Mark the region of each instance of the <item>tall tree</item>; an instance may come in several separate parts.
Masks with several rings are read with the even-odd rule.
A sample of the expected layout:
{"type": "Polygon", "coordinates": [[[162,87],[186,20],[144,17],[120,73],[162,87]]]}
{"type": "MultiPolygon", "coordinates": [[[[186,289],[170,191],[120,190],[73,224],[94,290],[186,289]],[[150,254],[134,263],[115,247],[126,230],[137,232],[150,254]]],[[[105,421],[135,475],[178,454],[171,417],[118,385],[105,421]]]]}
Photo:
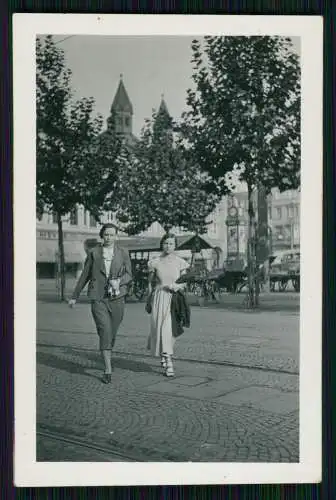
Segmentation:
{"type": "Polygon", "coordinates": [[[251,308],[258,304],[258,287],[256,281],[255,249],[257,244],[256,217],[256,207],[253,201],[254,195],[259,189],[263,189],[266,195],[276,186],[281,191],[298,188],[300,181],[300,72],[299,59],[289,38],[265,36],[230,36],[226,37],[205,37],[203,46],[196,40],[192,45],[194,70],[193,77],[196,89],[189,89],[187,100],[190,109],[185,115],[181,128],[197,162],[212,179],[211,189],[226,194],[229,186],[230,176],[234,171],[238,174],[238,180],[247,185],[249,203],[248,248],[249,291],[248,304],[251,308]]]}
{"type": "Polygon", "coordinates": [[[147,120],[142,132],[141,137],[134,149],[128,152],[128,160],[119,175],[119,204],[118,217],[125,222],[126,228],[129,234],[135,234],[147,229],[153,222],[158,222],[167,230],[173,227],[178,227],[198,233],[204,232],[207,224],[207,218],[216,205],[217,199],[213,193],[208,194],[205,190],[208,175],[201,173],[199,168],[188,155],[181,141],[174,137],[174,125],[163,100],[158,113],[154,113],[151,120],[147,120]]]}
{"type": "Polygon", "coordinates": [[[112,160],[115,156],[114,139],[113,131],[109,131],[109,141],[106,142],[106,136],[101,136],[102,118],[94,115],[94,98],[84,98],[74,101],[71,85],[71,71],[67,68],[63,50],[56,46],[51,35],[43,39],[37,38],[36,51],[37,70],[36,74],[37,150],[37,211],[40,212],[44,208],[56,214],[58,227],[58,241],[61,283],[61,299],[64,300],[65,286],[65,264],[63,234],[63,217],[77,208],[78,204],[84,204],[86,208],[96,210],[113,186],[116,178],[116,174],[112,160]]]}

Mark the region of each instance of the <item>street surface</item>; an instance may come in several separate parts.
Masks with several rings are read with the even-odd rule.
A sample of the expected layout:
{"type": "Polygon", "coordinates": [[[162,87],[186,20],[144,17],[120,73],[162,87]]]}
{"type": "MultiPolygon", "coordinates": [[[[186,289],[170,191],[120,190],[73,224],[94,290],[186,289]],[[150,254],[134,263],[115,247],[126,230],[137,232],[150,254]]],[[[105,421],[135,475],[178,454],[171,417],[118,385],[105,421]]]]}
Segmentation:
{"type": "Polygon", "coordinates": [[[151,357],[146,349],[149,320],[142,303],[127,303],[124,321],[118,335],[115,348],[113,381],[109,386],[101,383],[102,364],[97,350],[98,342],[89,306],[84,299],[73,310],[58,302],[49,294],[40,291],[37,309],[37,461],[166,461],[299,462],[299,294],[272,294],[271,303],[278,297],[278,310],[244,311],[237,305],[214,304],[204,307],[192,306],[192,326],[177,340],[174,363],[176,374],[175,379],[167,379],[161,373],[159,360],[151,357]]]}

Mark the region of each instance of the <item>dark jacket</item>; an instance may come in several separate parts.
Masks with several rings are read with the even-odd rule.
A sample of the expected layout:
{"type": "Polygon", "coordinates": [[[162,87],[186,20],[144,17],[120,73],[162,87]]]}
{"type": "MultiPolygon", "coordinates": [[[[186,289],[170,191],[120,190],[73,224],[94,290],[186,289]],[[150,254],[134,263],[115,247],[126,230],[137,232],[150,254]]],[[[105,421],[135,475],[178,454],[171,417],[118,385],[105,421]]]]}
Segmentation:
{"type": "Polygon", "coordinates": [[[107,287],[109,278],[120,278],[120,294],[117,298],[125,296],[127,292],[127,285],[132,279],[132,275],[131,262],[127,250],[120,248],[116,242],[114,248],[114,253],[111,265],[109,276],[106,275],[105,265],[102,253],[102,246],[98,246],[89,251],[85,262],[83,270],[73,293],[72,298],[77,299],[88,282],[88,297],[92,300],[100,300],[106,296],[107,287]]]}
{"type": "Polygon", "coordinates": [[[172,292],[171,309],[172,333],[173,337],[179,337],[183,332],[185,327],[190,328],[190,308],[187,302],[185,294],[182,291],[172,292]]]}

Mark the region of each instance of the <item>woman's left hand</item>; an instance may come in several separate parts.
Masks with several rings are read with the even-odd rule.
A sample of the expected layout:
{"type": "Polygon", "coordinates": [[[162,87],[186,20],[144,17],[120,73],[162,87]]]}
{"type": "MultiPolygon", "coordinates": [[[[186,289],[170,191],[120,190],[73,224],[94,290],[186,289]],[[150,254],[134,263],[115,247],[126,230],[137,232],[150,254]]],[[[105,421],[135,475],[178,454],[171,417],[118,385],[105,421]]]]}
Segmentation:
{"type": "Polygon", "coordinates": [[[176,292],[184,289],[185,287],[185,285],[183,284],[173,284],[171,288],[172,288],[172,290],[176,292]]]}

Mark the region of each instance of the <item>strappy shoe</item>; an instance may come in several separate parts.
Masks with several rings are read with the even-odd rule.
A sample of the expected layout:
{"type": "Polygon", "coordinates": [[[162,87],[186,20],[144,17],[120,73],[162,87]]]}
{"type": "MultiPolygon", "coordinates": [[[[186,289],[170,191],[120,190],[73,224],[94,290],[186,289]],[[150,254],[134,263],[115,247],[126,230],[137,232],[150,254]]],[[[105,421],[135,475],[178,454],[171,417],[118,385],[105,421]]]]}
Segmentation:
{"type": "Polygon", "coordinates": [[[174,375],[175,375],[172,361],[172,357],[169,355],[167,355],[166,358],[166,362],[165,375],[168,377],[174,377],[174,375]]]}
{"type": "Polygon", "coordinates": [[[166,357],[165,355],[161,355],[161,366],[164,372],[166,371],[167,363],[166,357]]]}

